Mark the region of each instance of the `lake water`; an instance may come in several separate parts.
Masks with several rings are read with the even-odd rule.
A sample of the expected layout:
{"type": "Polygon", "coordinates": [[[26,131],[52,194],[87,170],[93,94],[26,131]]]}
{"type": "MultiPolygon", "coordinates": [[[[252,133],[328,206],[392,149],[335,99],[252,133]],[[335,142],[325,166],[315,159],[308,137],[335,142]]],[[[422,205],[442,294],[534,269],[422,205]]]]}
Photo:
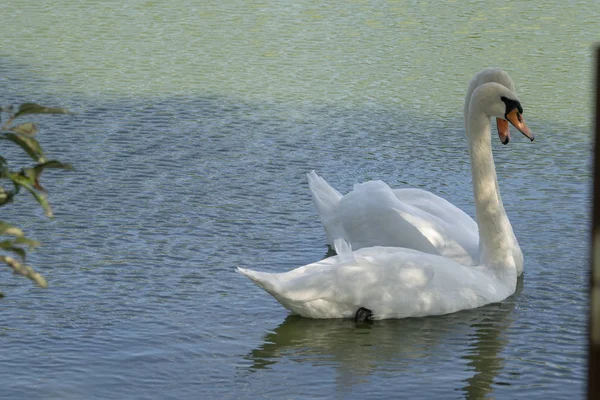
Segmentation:
{"type": "MultiPolygon", "coordinates": [[[[50,222],[28,197],[3,210],[2,219],[16,223],[45,244],[27,259],[50,280],[46,291],[5,270],[0,283],[0,373],[3,398],[14,399],[379,398],[580,398],[585,394],[592,60],[594,41],[600,39],[600,9],[596,1],[485,2],[363,1],[306,2],[180,1],[77,2],[66,0],[39,4],[16,0],[2,7],[0,78],[2,104],[32,101],[68,107],[77,115],[36,118],[42,129],[39,138],[50,156],[73,163],[78,171],[43,175],[57,217],[50,222]],[[462,120],[462,104],[467,83],[474,73],[487,66],[501,66],[512,75],[536,140],[533,144],[513,131],[513,141],[505,147],[493,140],[502,197],[525,256],[525,273],[514,296],[501,303],[441,317],[382,321],[361,328],[346,320],[314,321],[291,316],[272,298],[233,270],[238,266],[282,272],[326,256],[325,236],[308,193],[305,174],[314,168],[342,193],[364,179],[382,179],[394,187],[413,186],[434,191],[473,215],[470,174],[462,120]]],[[[17,153],[2,148],[13,160],[17,153]]]]}

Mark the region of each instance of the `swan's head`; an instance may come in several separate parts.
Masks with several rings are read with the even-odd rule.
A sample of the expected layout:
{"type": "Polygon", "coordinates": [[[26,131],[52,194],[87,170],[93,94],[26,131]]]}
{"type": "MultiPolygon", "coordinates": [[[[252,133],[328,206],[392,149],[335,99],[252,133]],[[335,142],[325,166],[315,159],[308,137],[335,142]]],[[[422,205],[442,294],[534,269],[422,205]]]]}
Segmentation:
{"type": "Polygon", "coordinates": [[[527,126],[523,118],[523,109],[519,100],[514,92],[505,86],[496,82],[487,82],[477,87],[473,93],[471,98],[468,116],[476,113],[473,109],[478,109],[484,112],[490,117],[496,117],[498,124],[498,133],[501,143],[506,144],[510,141],[509,122],[523,134],[533,142],[534,136],[527,126]]]}
{"type": "Polygon", "coordinates": [[[500,96],[505,105],[504,119],[498,118],[498,134],[502,143],[506,145],[510,139],[510,134],[507,121],[511,123],[516,128],[525,136],[532,141],[534,140],[534,136],[527,126],[522,116],[523,112],[523,109],[518,99],[504,96],[500,96]]]}
{"type": "MultiPolygon", "coordinates": [[[[474,90],[479,86],[486,83],[493,82],[499,83],[507,88],[511,91],[516,94],[515,86],[510,76],[505,71],[500,68],[494,67],[489,67],[477,73],[472,79],[469,84],[466,97],[465,106],[465,117],[468,113],[468,110],[470,99],[474,90]]],[[[502,118],[497,118],[497,126],[498,134],[502,143],[507,144],[510,136],[509,122],[502,118]]],[[[465,125],[467,122],[465,119],[465,125]]]]}

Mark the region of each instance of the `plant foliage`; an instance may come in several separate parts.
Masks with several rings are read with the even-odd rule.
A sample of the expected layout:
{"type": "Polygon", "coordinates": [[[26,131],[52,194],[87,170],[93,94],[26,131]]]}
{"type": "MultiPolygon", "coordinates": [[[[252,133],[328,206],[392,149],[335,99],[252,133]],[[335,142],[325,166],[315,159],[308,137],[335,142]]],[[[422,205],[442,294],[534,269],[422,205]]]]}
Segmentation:
{"type": "MultiPolygon", "coordinates": [[[[8,116],[0,129],[0,140],[9,145],[15,145],[21,148],[31,159],[31,164],[15,169],[10,167],[7,159],[2,154],[0,144],[0,207],[13,202],[16,196],[22,193],[30,193],[42,207],[46,216],[53,219],[53,212],[47,197],[47,193],[40,183],[42,173],[47,169],[55,169],[72,170],[72,165],[55,160],[48,160],[35,136],[38,131],[38,127],[30,122],[16,124],[15,120],[20,117],[33,114],[70,114],[68,110],[62,108],[42,106],[34,103],[23,103],[16,109],[12,106],[0,107],[0,116],[8,116]]],[[[14,273],[27,277],[39,286],[44,288],[48,286],[46,279],[25,263],[28,250],[33,249],[41,244],[37,241],[27,238],[21,229],[7,222],[0,220],[0,261],[12,269],[14,273]]],[[[4,296],[0,291],[0,297],[4,296]]]]}

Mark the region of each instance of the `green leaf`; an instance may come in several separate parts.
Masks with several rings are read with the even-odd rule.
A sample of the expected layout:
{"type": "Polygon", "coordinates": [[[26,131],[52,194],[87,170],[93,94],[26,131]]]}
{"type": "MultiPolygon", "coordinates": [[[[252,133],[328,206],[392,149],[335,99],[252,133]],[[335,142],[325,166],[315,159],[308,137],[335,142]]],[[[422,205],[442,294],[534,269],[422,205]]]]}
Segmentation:
{"type": "Polygon", "coordinates": [[[38,164],[33,167],[27,168],[23,168],[20,174],[30,179],[32,183],[34,188],[41,191],[46,192],[46,191],[41,185],[39,181],[42,173],[45,169],[57,169],[72,170],[74,169],[71,164],[65,163],[55,160],[51,160],[46,162],[38,164]]]}
{"type": "Polygon", "coordinates": [[[19,255],[22,260],[25,260],[26,256],[26,252],[23,248],[15,246],[13,241],[11,240],[3,240],[5,241],[0,241],[0,249],[4,250],[5,251],[10,251],[18,255],[19,255]]]}
{"type": "Polygon", "coordinates": [[[0,261],[6,263],[9,267],[13,269],[14,273],[22,275],[28,278],[34,282],[40,287],[45,288],[48,286],[46,279],[41,275],[34,270],[29,266],[22,264],[13,258],[8,256],[0,256],[0,261]]]}
{"type": "Polygon", "coordinates": [[[18,125],[9,128],[10,131],[18,133],[24,135],[31,136],[35,135],[38,131],[38,130],[37,126],[33,123],[29,122],[18,125]]]}
{"type": "Polygon", "coordinates": [[[0,206],[2,206],[11,202],[12,202],[14,197],[15,193],[11,191],[7,191],[2,187],[0,185],[0,206]]]}
{"type": "Polygon", "coordinates": [[[30,190],[30,191],[44,210],[46,216],[50,218],[53,218],[53,212],[46,195],[42,193],[40,193],[36,191],[30,190]]]}
{"type": "Polygon", "coordinates": [[[34,183],[31,178],[28,177],[21,174],[16,173],[12,172],[7,173],[7,178],[10,179],[17,188],[22,187],[24,187],[29,190],[34,190],[33,183],[34,185],[34,183]]]}
{"type": "Polygon", "coordinates": [[[29,114],[71,114],[67,109],[58,107],[47,107],[34,103],[24,103],[20,105],[20,106],[18,111],[14,114],[14,118],[24,115],[29,114]]]}
{"type": "Polygon", "coordinates": [[[23,168],[20,174],[25,177],[29,179],[33,184],[34,188],[41,191],[46,192],[46,191],[41,185],[39,182],[39,178],[43,170],[37,171],[33,168],[23,168]]]}
{"type": "Polygon", "coordinates": [[[24,236],[21,236],[14,239],[14,243],[18,245],[24,245],[32,249],[40,246],[41,244],[40,242],[32,239],[30,239],[24,236]]]}
{"type": "Polygon", "coordinates": [[[44,157],[43,152],[39,143],[35,138],[29,137],[16,133],[11,132],[7,132],[1,135],[0,134],[0,139],[8,140],[20,146],[33,159],[39,162],[44,162],[46,161],[44,157]]]}
{"type": "Polygon", "coordinates": [[[29,247],[27,248],[32,249],[39,246],[40,242],[21,236],[13,240],[9,239],[0,241],[0,250],[9,251],[13,252],[20,256],[23,261],[26,257],[26,251],[24,247],[29,247]]]}
{"type": "Polygon", "coordinates": [[[29,191],[43,208],[45,213],[49,218],[53,218],[53,213],[51,207],[49,203],[46,195],[37,191],[35,187],[36,185],[35,181],[28,177],[22,174],[9,173],[7,177],[9,179],[13,182],[16,188],[22,187],[29,191]]]}
{"type": "Polygon", "coordinates": [[[19,228],[3,221],[0,221],[0,235],[22,236],[24,235],[23,231],[19,228]]]}
{"type": "Polygon", "coordinates": [[[44,162],[37,165],[33,168],[38,176],[40,175],[43,170],[48,169],[55,169],[74,170],[74,168],[71,164],[67,163],[63,163],[59,161],[55,160],[51,160],[44,162]]]}

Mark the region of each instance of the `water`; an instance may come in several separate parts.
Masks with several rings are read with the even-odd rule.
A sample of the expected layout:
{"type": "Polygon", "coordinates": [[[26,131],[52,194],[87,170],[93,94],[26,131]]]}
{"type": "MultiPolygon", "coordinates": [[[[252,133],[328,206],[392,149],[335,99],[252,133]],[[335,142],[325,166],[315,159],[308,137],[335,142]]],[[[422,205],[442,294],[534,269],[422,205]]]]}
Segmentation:
{"type": "Polygon", "coordinates": [[[15,1],[3,8],[0,78],[3,104],[34,101],[71,108],[78,115],[37,118],[42,128],[40,139],[50,155],[75,164],[77,172],[47,172],[42,183],[49,190],[57,219],[48,221],[27,197],[3,211],[3,219],[16,223],[45,244],[28,259],[50,280],[45,291],[5,271],[1,279],[0,323],[2,396],[13,399],[146,398],[483,398],[550,398],[583,397],[585,378],[590,159],[592,43],[600,34],[596,2],[462,2],[304,2],[179,2],[175,4],[147,1],[78,3],[64,0],[49,6],[15,1]],[[350,321],[311,321],[290,316],[277,302],[233,271],[238,266],[281,272],[326,256],[325,238],[306,186],[305,173],[314,168],[342,193],[355,183],[376,177],[395,187],[407,185],[432,189],[472,215],[473,210],[461,111],[466,84],[475,72],[488,65],[502,66],[513,76],[536,140],[532,145],[514,132],[510,146],[493,143],[503,200],[525,256],[525,275],[516,294],[502,303],[441,317],[379,322],[359,329],[350,321]]]}

